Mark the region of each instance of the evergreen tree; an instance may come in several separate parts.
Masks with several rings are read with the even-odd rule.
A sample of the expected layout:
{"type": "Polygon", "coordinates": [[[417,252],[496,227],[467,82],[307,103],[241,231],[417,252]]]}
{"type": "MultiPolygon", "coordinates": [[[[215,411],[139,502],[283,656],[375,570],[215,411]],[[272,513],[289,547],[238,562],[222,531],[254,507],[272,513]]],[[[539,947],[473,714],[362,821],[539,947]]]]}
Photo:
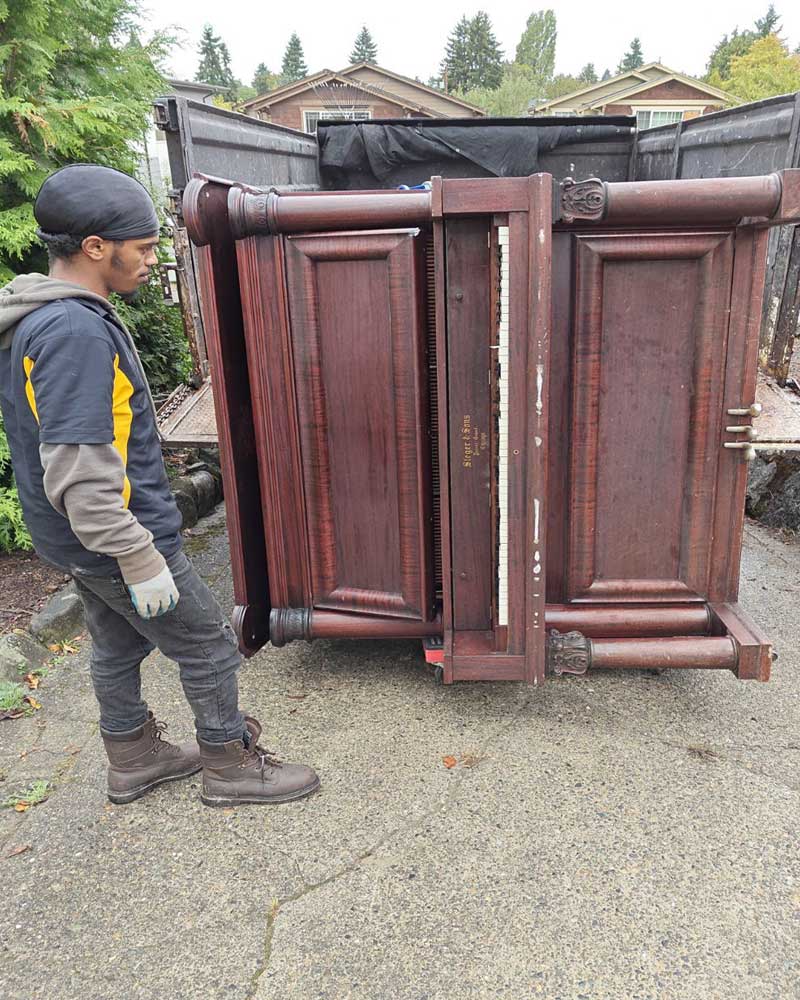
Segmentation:
{"type": "Polygon", "coordinates": [[[236,85],[230,65],[230,55],[226,44],[221,40],[220,36],[215,35],[211,24],[205,24],[198,50],[200,60],[195,77],[196,81],[210,84],[226,88],[228,97],[232,100],[235,95],[236,85]]]}
{"type": "Polygon", "coordinates": [[[353,49],[350,55],[350,63],[351,65],[363,62],[377,64],[377,47],[371,35],[366,26],[362,26],[361,30],[356,38],[353,49]]]}
{"type": "Polygon", "coordinates": [[[446,53],[441,65],[441,75],[445,81],[447,90],[463,92],[477,88],[494,88],[499,86],[503,77],[502,52],[493,33],[489,17],[484,11],[480,11],[471,19],[462,17],[448,38],[446,53]]]}
{"type": "Polygon", "coordinates": [[[32,205],[43,179],[57,168],[71,162],[95,162],[134,173],[139,162],[134,144],[139,141],[150,123],[153,98],[164,91],[165,82],[160,67],[174,39],[159,32],[145,46],[129,35],[139,21],[136,0],[96,0],[89,6],[82,0],[8,0],[0,6],[0,49],[6,73],[0,77],[0,249],[0,285],[15,274],[46,267],[46,259],[36,240],[32,205]]]}
{"type": "Polygon", "coordinates": [[[444,59],[441,64],[441,76],[444,82],[445,90],[452,90],[465,91],[480,84],[472,84],[470,68],[470,21],[463,15],[448,38],[444,59]]]}
{"type": "Polygon", "coordinates": [[[281,70],[281,84],[294,82],[303,78],[309,74],[304,59],[302,44],[297,33],[292,33],[286,48],[283,58],[281,70]]]}
{"type": "Polygon", "coordinates": [[[257,96],[261,95],[275,88],[278,84],[279,77],[270,71],[264,62],[260,62],[256,70],[251,85],[257,96]]]}
{"type": "Polygon", "coordinates": [[[645,63],[639,37],[635,37],[631,43],[629,50],[623,57],[616,72],[620,74],[637,69],[645,63]]]}
{"type": "Polygon", "coordinates": [[[610,69],[606,68],[603,73],[601,77],[601,81],[603,82],[611,78],[612,73],[611,75],[610,69]]]}
{"type": "Polygon", "coordinates": [[[585,65],[581,70],[578,76],[579,82],[586,85],[597,83],[598,79],[594,64],[590,62],[585,65]]]}
{"type": "Polygon", "coordinates": [[[775,9],[773,4],[770,4],[763,18],[755,20],[755,31],[759,38],[764,38],[771,34],[778,34],[780,31],[780,18],[775,9]]]}
{"type": "Polygon", "coordinates": [[[551,9],[531,13],[527,20],[526,27],[516,49],[516,62],[528,66],[539,80],[546,81],[552,79],[554,71],[557,30],[555,12],[551,9]]]}
{"type": "Polygon", "coordinates": [[[470,35],[472,66],[474,85],[492,88],[500,85],[503,74],[503,53],[493,32],[491,22],[487,12],[479,11],[470,22],[470,35]]]}
{"type": "Polygon", "coordinates": [[[764,16],[756,20],[753,28],[740,31],[736,26],[729,36],[727,32],[714,48],[707,64],[705,80],[715,86],[722,86],[721,80],[729,78],[731,71],[731,63],[733,59],[746,55],[756,41],[780,30],[779,17],[771,3],[764,16]]]}

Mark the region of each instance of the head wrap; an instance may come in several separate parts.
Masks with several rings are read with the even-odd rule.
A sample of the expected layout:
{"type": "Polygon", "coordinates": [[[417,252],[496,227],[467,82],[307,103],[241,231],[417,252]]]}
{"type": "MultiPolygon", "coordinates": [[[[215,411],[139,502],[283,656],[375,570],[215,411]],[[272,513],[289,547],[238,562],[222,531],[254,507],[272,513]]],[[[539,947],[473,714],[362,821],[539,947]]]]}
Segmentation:
{"type": "Polygon", "coordinates": [[[34,205],[34,215],[41,230],[48,233],[69,234],[80,237],[96,235],[108,240],[119,241],[155,236],[159,231],[159,221],[150,195],[142,184],[127,174],[108,167],[91,164],[76,164],[61,168],[48,177],[41,186],[34,205]]]}

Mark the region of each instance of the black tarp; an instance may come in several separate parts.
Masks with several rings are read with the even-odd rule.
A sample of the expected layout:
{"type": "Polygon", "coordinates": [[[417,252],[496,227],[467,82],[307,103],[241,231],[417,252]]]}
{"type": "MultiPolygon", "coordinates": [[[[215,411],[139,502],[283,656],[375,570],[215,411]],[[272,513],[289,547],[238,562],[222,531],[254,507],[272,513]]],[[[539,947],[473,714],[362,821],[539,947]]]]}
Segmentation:
{"type": "Polygon", "coordinates": [[[630,145],[633,119],[609,118],[537,119],[403,120],[329,123],[319,122],[318,133],[322,186],[328,189],[384,188],[422,183],[436,174],[445,177],[526,176],[541,169],[542,157],[559,147],[584,147],[588,156],[597,145],[620,142],[630,145]]]}

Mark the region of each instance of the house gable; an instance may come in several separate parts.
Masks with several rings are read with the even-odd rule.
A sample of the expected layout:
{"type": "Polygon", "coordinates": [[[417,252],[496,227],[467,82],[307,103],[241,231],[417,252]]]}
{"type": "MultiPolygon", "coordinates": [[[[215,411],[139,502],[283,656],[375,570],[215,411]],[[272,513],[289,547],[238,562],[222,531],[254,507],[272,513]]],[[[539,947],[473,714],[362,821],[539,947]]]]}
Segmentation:
{"type": "Polygon", "coordinates": [[[340,75],[361,81],[406,101],[447,117],[481,117],[485,115],[484,111],[469,103],[416,81],[369,63],[359,63],[340,71],[340,75]]]}
{"type": "Polygon", "coordinates": [[[646,93],[649,99],[659,101],[682,100],[714,106],[721,106],[731,101],[731,96],[698,80],[676,72],[658,63],[653,63],[632,71],[538,105],[532,113],[539,114],[563,110],[578,112],[600,109],[605,107],[625,105],[636,95],[634,104],[646,103],[646,99],[637,96],[646,93]],[[658,87],[668,87],[673,89],[663,91],[662,97],[656,96],[658,87]]]}
{"type": "Polygon", "coordinates": [[[422,117],[482,117],[484,112],[471,104],[369,63],[359,63],[337,73],[327,69],[248,100],[240,106],[245,113],[267,117],[274,121],[285,119],[289,108],[318,108],[325,99],[316,93],[316,89],[327,84],[339,84],[360,88],[367,104],[373,105],[373,117],[403,117],[412,114],[422,117]]]}

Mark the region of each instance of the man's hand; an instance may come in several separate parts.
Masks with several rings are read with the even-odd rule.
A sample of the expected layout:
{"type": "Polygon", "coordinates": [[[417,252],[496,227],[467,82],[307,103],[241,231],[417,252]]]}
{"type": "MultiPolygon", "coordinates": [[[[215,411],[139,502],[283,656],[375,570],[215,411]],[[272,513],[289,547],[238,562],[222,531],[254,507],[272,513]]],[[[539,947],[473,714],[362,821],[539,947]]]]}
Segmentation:
{"type": "Polygon", "coordinates": [[[159,574],[149,580],[137,584],[127,585],[134,608],[141,617],[145,619],[159,616],[173,609],[177,604],[180,596],[169,568],[165,566],[159,574]]]}

